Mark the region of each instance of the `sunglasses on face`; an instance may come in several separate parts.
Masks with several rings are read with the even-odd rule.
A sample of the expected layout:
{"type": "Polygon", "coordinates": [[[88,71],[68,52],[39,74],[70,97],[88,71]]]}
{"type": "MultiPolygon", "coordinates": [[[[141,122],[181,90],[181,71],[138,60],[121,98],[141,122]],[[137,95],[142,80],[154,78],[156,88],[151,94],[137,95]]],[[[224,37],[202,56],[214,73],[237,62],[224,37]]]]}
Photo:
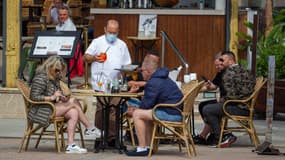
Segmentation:
{"type": "Polygon", "coordinates": [[[55,69],[55,73],[61,73],[61,70],[59,69],[55,69]]]}
{"type": "Polygon", "coordinates": [[[219,58],[220,63],[221,62],[224,62],[224,59],[223,58],[219,58]]]}

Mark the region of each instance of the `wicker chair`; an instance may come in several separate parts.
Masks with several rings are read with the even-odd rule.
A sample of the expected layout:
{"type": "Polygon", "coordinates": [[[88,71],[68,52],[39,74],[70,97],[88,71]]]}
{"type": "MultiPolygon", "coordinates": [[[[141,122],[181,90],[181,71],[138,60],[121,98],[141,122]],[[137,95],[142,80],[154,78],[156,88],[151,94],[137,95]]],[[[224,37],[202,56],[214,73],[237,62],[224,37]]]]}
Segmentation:
{"type": "Polygon", "coordinates": [[[158,150],[159,140],[162,139],[170,139],[179,140],[179,150],[181,152],[182,145],[180,141],[183,141],[186,146],[187,151],[189,158],[191,155],[193,150],[194,155],[196,156],[195,144],[194,144],[190,130],[190,127],[191,123],[190,123],[195,99],[204,83],[204,81],[198,83],[198,81],[191,81],[191,82],[182,86],[182,92],[184,95],[183,99],[178,102],[179,103],[173,104],[160,104],[156,105],[153,109],[153,113],[154,125],[151,142],[149,155],[150,157],[152,153],[152,149],[155,154],[158,150]],[[154,112],[157,108],[164,107],[175,107],[181,104],[185,104],[184,105],[183,111],[180,111],[182,116],[182,121],[178,122],[164,121],[157,118],[154,112]],[[171,132],[163,132],[160,130],[165,128],[167,129],[171,132]]]}
{"type": "Polygon", "coordinates": [[[62,146],[64,146],[64,136],[62,130],[63,130],[64,122],[64,117],[55,117],[55,113],[56,109],[53,103],[52,103],[45,101],[41,101],[39,102],[33,101],[29,98],[30,96],[30,89],[27,84],[23,81],[21,80],[17,80],[17,86],[21,93],[24,99],[26,116],[27,116],[31,105],[42,105],[40,104],[48,105],[53,109],[52,113],[50,117],[50,125],[53,125],[53,129],[50,127],[43,127],[32,122],[26,117],[27,121],[27,125],[25,131],[24,130],[24,135],[20,144],[18,152],[21,152],[24,143],[27,137],[27,139],[25,147],[25,151],[27,151],[30,139],[33,135],[39,136],[36,143],[35,148],[37,148],[41,139],[42,136],[45,135],[53,136],[55,137],[57,152],[60,152],[62,146]],[[60,144],[59,139],[59,135],[61,135],[61,147],[60,144]]]}
{"type": "MultiPolygon", "coordinates": [[[[22,94],[23,97],[25,102],[25,108],[26,116],[28,113],[31,105],[36,104],[46,104],[50,105],[53,109],[50,120],[50,124],[53,124],[54,128],[55,129],[51,130],[50,127],[45,127],[45,128],[35,124],[27,119],[27,127],[24,133],[24,136],[19,147],[19,152],[21,152],[24,143],[26,138],[27,138],[27,140],[25,150],[29,149],[28,148],[30,138],[33,134],[39,136],[36,144],[35,148],[37,148],[42,136],[45,135],[55,136],[56,142],[57,151],[60,152],[60,148],[64,148],[65,146],[64,137],[64,133],[65,133],[67,129],[65,123],[66,121],[64,117],[55,117],[55,113],[56,109],[53,103],[48,102],[44,101],[39,102],[33,101],[29,98],[30,94],[30,89],[28,85],[23,81],[21,80],[17,80],[17,86],[22,94]],[[61,135],[61,147],[60,146],[59,139],[59,135],[61,135]],[[41,130],[41,132],[38,131],[41,130]]],[[[80,123],[78,123],[75,130],[75,133],[79,133],[80,135],[81,140],[81,144],[83,148],[85,147],[84,140],[82,132],[82,128],[80,123]]],[[[83,107],[82,109],[84,114],[87,110],[87,104],[85,99],[81,99],[77,98],[79,100],[83,107]]],[[[61,83],[61,87],[66,89],[65,90],[64,92],[72,92],[67,90],[66,86],[62,86],[65,83],[61,83]]]]}
{"type": "Polygon", "coordinates": [[[123,130],[128,131],[129,131],[131,137],[131,141],[132,145],[133,146],[137,145],[135,143],[135,139],[133,131],[134,127],[134,125],[132,117],[129,117],[125,112],[123,115],[123,124],[126,124],[123,126],[123,130]]]}
{"type": "Polygon", "coordinates": [[[221,126],[220,138],[219,139],[218,147],[221,147],[222,136],[226,133],[233,132],[246,132],[249,134],[252,144],[253,142],[256,148],[260,142],[256,133],[255,126],[254,128],[253,121],[254,108],[256,101],[256,100],[262,87],[266,82],[267,80],[262,77],[258,77],[257,79],[256,77],[256,84],[254,90],[254,91],[247,99],[241,100],[229,100],[225,102],[223,106],[223,110],[225,114],[226,115],[222,117],[221,126]],[[250,112],[248,116],[244,116],[232,115],[227,112],[226,108],[228,103],[232,103],[230,104],[237,103],[241,103],[247,106],[250,112]],[[228,121],[229,120],[231,120],[237,123],[240,126],[229,126],[228,121]]]}
{"type": "MultiPolygon", "coordinates": [[[[124,125],[123,128],[125,131],[129,131],[132,145],[133,146],[135,147],[136,143],[136,140],[134,134],[134,122],[132,117],[128,116],[126,112],[124,114],[123,112],[122,120],[124,125]]],[[[131,100],[132,101],[134,102],[138,102],[141,101],[137,98],[132,98],[127,101],[126,102],[126,106],[129,107],[133,107],[132,104],[133,103],[129,101],[131,100]]]]}

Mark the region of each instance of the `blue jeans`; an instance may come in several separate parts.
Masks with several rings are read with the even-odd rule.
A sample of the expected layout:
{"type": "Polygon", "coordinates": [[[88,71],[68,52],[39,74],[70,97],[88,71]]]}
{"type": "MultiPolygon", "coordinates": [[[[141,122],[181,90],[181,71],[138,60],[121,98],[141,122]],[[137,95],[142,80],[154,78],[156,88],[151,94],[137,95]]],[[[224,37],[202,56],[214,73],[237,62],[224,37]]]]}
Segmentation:
{"type": "Polygon", "coordinates": [[[163,108],[159,108],[155,110],[155,114],[158,118],[158,119],[166,121],[179,122],[183,121],[182,120],[182,116],[180,115],[174,114],[170,114],[163,110],[163,108]]]}

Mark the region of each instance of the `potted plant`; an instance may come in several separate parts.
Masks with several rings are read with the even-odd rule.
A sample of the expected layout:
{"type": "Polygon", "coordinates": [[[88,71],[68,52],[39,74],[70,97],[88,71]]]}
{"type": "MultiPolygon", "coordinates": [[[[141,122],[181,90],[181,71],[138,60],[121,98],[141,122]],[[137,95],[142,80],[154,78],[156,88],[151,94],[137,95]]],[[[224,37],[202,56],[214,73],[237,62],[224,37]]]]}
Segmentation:
{"type": "MultiPolygon", "coordinates": [[[[257,61],[256,70],[256,76],[261,76],[268,77],[268,57],[274,55],[275,57],[275,80],[274,109],[274,113],[281,112],[285,112],[285,53],[285,22],[285,9],[275,13],[274,18],[274,22],[271,31],[267,35],[263,34],[258,34],[260,35],[258,39],[257,48],[257,54],[256,63],[257,61]]],[[[266,108],[267,84],[262,89],[256,103],[257,103],[255,109],[257,112],[265,114],[266,108]]],[[[242,50],[244,50],[251,46],[252,42],[252,37],[244,33],[238,32],[237,35],[242,39],[242,43],[238,46],[242,50]]],[[[253,24],[245,21],[244,25],[248,28],[253,29],[253,24]]]]}
{"type": "Polygon", "coordinates": [[[285,64],[284,66],[285,58],[285,45],[284,47],[285,41],[284,36],[283,27],[280,23],[279,25],[274,25],[271,32],[270,32],[268,36],[264,36],[264,35],[260,37],[257,46],[257,53],[258,51],[257,58],[257,75],[262,75],[266,77],[268,76],[268,57],[272,55],[274,55],[276,60],[275,65],[276,63],[275,70],[276,75],[275,79],[285,79],[285,64]]]}
{"type": "MultiPolygon", "coordinates": [[[[285,58],[285,50],[284,27],[284,23],[279,23],[281,24],[277,24],[273,25],[271,32],[266,36],[264,36],[264,35],[260,37],[257,46],[257,53],[258,51],[257,58],[257,75],[262,75],[265,77],[269,76],[268,75],[268,57],[272,55],[276,56],[275,57],[275,80],[274,103],[274,113],[281,112],[285,112],[285,64],[284,66],[285,58]]],[[[265,113],[266,111],[266,101],[267,85],[265,85],[262,89],[258,98],[256,108],[255,108],[257,112],[260,112],[265,113]]]]}

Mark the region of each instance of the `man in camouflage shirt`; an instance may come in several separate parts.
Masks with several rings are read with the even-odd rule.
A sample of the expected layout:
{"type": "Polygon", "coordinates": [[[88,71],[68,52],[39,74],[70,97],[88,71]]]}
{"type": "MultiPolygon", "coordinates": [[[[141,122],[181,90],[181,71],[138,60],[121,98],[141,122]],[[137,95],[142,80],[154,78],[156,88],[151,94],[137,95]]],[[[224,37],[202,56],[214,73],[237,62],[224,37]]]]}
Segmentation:
{"type": "MultiPolygon", "coordinates": [[[[249,97],[254,90],[255,82],[255,77],[251,75],[248,71],[236,63],[235,57],[233,53],[228,51],[222,53],[220,60],[225,68],[226,68],[222,77],[222,82],[224,89],[226,93],[225,96],[221,97],[221,102],[213,104],[206,105],[203,110],[204,115],[206,120],[211,127],[213,133],[215,138],[210,146],[217,146],[218,141],[220,133],[220,123],[221,119],[224,114],[223,109],[223,104],[225,100],[236,99],[245,99],[249,97]]],[[[249,111],[246,106],[240,105],[234,105],[230,106],[230,103],[226,110],[231,114],[236,115],[248,115],[249,111]]],[[[235,142],[236,138],[233,134],[229,133],[231,134],[224,135],[222,141],[221,147],[228,147],[231,143],[235,142]]]]}

